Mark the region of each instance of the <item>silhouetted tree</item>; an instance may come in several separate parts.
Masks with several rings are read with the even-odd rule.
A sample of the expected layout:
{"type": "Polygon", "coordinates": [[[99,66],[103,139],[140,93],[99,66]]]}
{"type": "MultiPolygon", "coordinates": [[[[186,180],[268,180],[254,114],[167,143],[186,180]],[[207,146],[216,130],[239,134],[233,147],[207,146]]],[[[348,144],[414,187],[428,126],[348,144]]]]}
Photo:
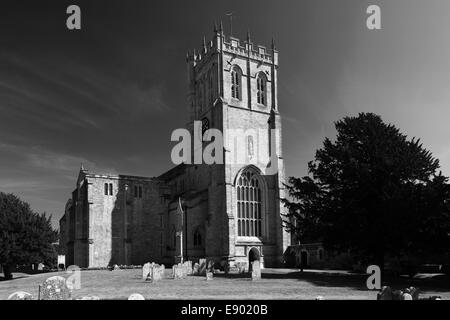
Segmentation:
{"type": "Polygon", "coordinates": [[[395,126],[385,124],[379,116],[369,113],[362,113],[357,117],[347,117],[335,123],[337,134],[335,143],[326,138],[321,149],[316,152],[315,160],[309,163],[309,176],[298,178],[291,177],[286,185],[290,198],[282,200],[288,209],[286,228],[296,234],[299,239],[321,239],[327,248],[339,251],[350,250],[357,255],[363,255],[383,268],[386,254],[400,257],[405,254],[438,253],[449,249],[450,217],[450,190],[447,178],[438,172],[439,162],[422,145],[418,139],[409,140],[395,126]]]}
{"type": "Polygon", "coordinates": [[[56,251],[52,244],[57,240],[58,232],[52,229],[50,217],[33,212],[28,204],[22,201],[13,194],[7,194],[0,192],[0,264],[2,264],[5,278],[8,279],[12,278],[11,267],[17,264],[50,263],[55,257],[56,251]]]}

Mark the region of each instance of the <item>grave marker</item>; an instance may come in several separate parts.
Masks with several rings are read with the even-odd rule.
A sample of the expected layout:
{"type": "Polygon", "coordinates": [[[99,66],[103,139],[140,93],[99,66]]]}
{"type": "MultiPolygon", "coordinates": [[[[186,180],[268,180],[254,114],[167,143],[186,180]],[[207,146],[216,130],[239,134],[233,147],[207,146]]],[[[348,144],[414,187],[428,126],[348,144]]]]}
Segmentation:
{"type": "Polygon", "coordinates": [[[251,277],[252,275],[252,280],[257,280],[261,279],[261,271],[260,262],[257,260],[256,260],[252,262],[252,270],[251,277]]]}
{"type": "Polygon", "coordinates": [[[71,300],[71,294],[70,290],[66,287],[66,279],[60,276],[54,276],[45,280],[41,288],[41,300],[71,300]]]}

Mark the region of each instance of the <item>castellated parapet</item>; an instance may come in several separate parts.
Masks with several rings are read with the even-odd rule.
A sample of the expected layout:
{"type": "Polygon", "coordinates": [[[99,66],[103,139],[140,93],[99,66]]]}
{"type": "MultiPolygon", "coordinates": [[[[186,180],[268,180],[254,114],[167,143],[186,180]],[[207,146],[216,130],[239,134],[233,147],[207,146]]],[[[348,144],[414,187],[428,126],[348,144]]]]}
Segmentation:
{"type": "Polygon", "coordinates": [[[247,35],[247,39],[243,41],[233,36],[227,36],[221,31],[215,31],[215,33],[212,40],[207,43],[204,37],[200,50],[194,50],[187,53],[187,62],[191,62],[195,67],[200,68],[207,57],[215,53],[223,52],[242,57],[249,58],[252,60],[262,63],[278,65],[278,52],[275,48],[273,40],[270,49],[262,45],[255,45],[251,40],[249,32],[247,35]]]}

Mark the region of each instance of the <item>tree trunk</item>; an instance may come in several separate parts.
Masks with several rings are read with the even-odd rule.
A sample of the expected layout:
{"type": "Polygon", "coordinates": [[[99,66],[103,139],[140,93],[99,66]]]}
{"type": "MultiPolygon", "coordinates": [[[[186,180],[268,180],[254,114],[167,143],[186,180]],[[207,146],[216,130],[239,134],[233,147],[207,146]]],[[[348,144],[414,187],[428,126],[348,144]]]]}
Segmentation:
{"type": "Polygon", "coordinates": [[[5,280],[11,280],[13,277],[11,270],[11,266],[7,264],[3,265],[2,264],[4,276],[5,280]]]}

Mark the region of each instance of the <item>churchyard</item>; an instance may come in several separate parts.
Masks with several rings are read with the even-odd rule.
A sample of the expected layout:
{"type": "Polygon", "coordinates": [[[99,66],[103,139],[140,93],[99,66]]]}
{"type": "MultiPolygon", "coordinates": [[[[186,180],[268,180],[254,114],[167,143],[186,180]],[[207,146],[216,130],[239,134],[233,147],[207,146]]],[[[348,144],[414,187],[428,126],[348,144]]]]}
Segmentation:
{"type": "MultiPolygon", "coordinates": [[[[131,269],[93,270],[80,271],[80,288],[72,291],[71,298],[94,297],[101,299],[127,299],[134,294],[140,294],[146,299],[180,299],[184,300],[193,299],[242,299],[246,300],[265,299],[313,300],[319,298],[326,300],[376,300],[378,291],[371,291],[367,289],[366,284],[367,275],[336,271],[306,270],[302,273],[295,269],[272,269],[254,270],[250,273],[242,273],[226,274],[222,272],[210,272],[198,270],[198,266],[192,266],[190,270],[195,270],[197,274],[190,273],[180,265],[167,268],[149,263],[141,268],[131,269]]],[[[7,299],[12,293],[20,291],[31,293],[33,299],[37,299],[39,285],[41,285],[40,298],[45,294],[51,298],[52,294],[65,295],[64,289],[56,276],[60,276],[67,279],[71,275],[64,272],[53,272],[32,275],[24,274],[14,274],[14,279],[9,281],[0,281],[0,299],[7,299]],[[50,293],[45,291],[54,285],[56,292],[50,293]]],[[[400,288],[407,287],[412,285],[419,288],[421,296],[440,296],[445,300],[450,299],[450,288],[448,284],[448,278],[430,275],[418,275],[415,279],[401,278],[382,280],[394,288],[400,288]]]]}

